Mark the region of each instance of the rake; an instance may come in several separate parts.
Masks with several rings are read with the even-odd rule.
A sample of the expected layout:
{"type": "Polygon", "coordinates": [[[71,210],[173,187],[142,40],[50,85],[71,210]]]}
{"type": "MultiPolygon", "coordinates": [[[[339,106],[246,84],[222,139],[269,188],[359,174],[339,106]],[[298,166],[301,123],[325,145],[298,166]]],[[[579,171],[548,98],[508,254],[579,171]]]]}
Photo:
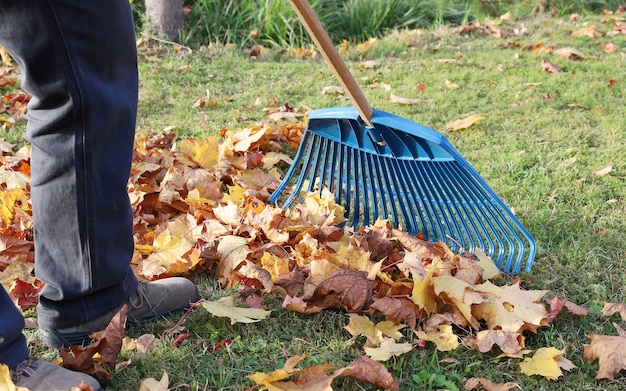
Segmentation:
{"type": "Polygon", "coordinates": [[[436,131],[406,119],[371,107],[343,61],[307,0],[289,0],[297,14],[353,103],[354,107],[339,107],[314,110],[310,113],[305,131],[293,163],[280,184],[270,197],[270,203],[282,202],[282,207],[287,208],[304,192],[320,191],[325,187],[334,193],[336,203],[345,206],[347,222],[354,227],[371,225],[378,219],[387,219],[390,224],[414,235],[420,233],[430,241],[443,241],[452,251],[473,253],[478,248],[490,256],[503,272],[517,274],[525,261],[524,271],[529,273],[536,253],[535,240],[495,192],[444,136],[436,131]]]}

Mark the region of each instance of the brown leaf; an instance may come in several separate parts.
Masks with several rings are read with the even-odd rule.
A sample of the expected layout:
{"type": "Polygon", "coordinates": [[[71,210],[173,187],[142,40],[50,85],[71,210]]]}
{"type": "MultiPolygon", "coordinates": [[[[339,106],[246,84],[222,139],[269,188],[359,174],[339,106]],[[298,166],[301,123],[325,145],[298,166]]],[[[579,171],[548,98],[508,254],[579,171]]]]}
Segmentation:
{"type": "Polygon", "coordinates": [[[550,308],[547,314],[547,321],[552,322],[561,311],[564,308],[568,310],[572,313],[577,315],[584,316],[588,313],[586,312],[588,311],[565,298],[560,298],[555,296],[545,301],[549,304],[550,308]]]}
{"type": "Polygon", "coordinates": [[[616,313],[616,312],[620,314],[622,320],[626,322],[626,304],[620,303],[604,303],[604,305],[601,312],[603,316],[607,317],[612,315],[616,313]]]}
{"type": "Polygon", "coordinates": [[[384,365],[365,356],[360,356],[358,360],[348,365],[342,375],[361,381],[366,381],[384,389],[399,390],[399,385],[393,378],[384,365]]]}
{"type": "Polygon", "coordinates": [[[560,67],[557,65],[548,60],[543,59],[541,65],[542,69],[547,72],[553,73],[557,73],[562,71],[560,67]]]}
{"type": "Polygon", "coordinates": [[[372,286],[367,277],[365,272],[354,270],[339,270],[318,285],[308,303],[310,305],[325,308],[336,308],[344,310],[348,312],[359,312],[366,308],[369,304],[372,296],[372,286]]]}
{"type": "Polygon", "coordinates": [[[491,350],[494,344],[498,346],[504,354],[513,354],[517,353],[524,348],[524,338],[522,334],[515,332],[509,332],[501,330],[483,330],[477,333],[475,342],[477,347],[480,352],[485,353],[491,350]]]}
{"type": "Polygon", "coordinates": [[[615,375],[621,371],[626,369],[626,336],[591,335],[588,337],[592,340],[590,344],[584,344],[583,360],[588,362],[598,360],[599,367],[595,379],[605,379],[613,380],[615,375]]]}
{"type": "Polygon", "coordinates": [[[283,288],[284,288],[289,296],[295,296],[299,294],[302,290],[304,286],[304,274],[301,268],[298,267],[293,270],[287,275],[276,281],[274,284],[283,288]]]}
{"type": "Polygon", "coordinates": [[[412,301],[407,298],[398,298],[384,297],[377,300],[370,307],[383,313],[387,319],[395,323],[395,324],[406,323],[410,328],[415,329],[417,321],[416,312],[417,314],[418,309],[412,301]]]}
{"type": "Polygon", "coordinates": [[[451,254],[444,246],[432,243],[417,236],[413,236],[401,230],[393,229],[392,231],[393,235],[403,246],[406,250],[415,253],[417,253],[422,260],[430,260],[443,259],[451,254]]]}

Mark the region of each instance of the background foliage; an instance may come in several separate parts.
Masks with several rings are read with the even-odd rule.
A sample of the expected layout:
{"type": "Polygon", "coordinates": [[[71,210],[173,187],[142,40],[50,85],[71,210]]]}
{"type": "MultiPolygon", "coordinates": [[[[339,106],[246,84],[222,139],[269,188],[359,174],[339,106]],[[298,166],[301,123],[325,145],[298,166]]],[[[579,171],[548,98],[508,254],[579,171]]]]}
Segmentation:
{"type": "MultiPolygon", "coordinates": [[[[344,39],[353,42],[361,42],[373,37],[381,37],[393,30],[408,28],[422,28],[438,25],[458,25],[481,19],[497,17],[508,11],[518,18],[542,11],[547,11],[559,16],[571,13],[596,13],[606,9],[614,10],[624,2],[620,0],[420,0],[342,0],[309,0],[334,42],[340,42],[344,39]]],[[[185,26],[181,36],[181,43],[195,48],[212,43],[232,44],[243,47],[256,43],[266,46],[290,47],[297,46],[310,42],[309,37],[298,22],[295,14],[287,0],[184,0],[185,26]]],[[[147,28],[143,14],[143,0],[133,1],[138,28],[147,28]]]]}

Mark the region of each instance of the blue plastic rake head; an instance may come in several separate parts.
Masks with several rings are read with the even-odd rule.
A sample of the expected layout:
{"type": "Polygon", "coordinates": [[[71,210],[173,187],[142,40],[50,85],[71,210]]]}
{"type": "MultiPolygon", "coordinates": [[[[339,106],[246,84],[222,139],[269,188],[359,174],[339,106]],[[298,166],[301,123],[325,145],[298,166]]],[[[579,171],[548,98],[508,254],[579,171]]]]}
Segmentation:
{"type": "Polygon", "coordinates": [[[379,218],[388,219],[389,223],[411,234],[421,233],[430,241],[443,241],[455,252],[465,251],[473,253],[476,248],[482,249],[506,273],[517,274],[525,262],[524,271],[530,271],[536,252],[535,241],[506,205],[443,135],[429,128],[391,114],[375,110],[372,119],[373,127],[365,126],[354,107],[315,110],[310,114],[307,126],[293,164],[280,185],[270,198],[271,202],[281,202],[286,209],[304,192],[320,191],[325,187],[334,193],[336,202],[345,207],[348,221],[353,227],[371,225],[379,218]]]}

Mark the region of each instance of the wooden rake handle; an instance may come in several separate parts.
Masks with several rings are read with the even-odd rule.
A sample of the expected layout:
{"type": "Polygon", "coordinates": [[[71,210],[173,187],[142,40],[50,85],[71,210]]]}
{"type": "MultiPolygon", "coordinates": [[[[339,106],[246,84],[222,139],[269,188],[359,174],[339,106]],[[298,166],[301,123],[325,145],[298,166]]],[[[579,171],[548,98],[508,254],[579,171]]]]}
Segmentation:
{"type": "Polygon", "coordinates": [[[373,114],[373,110],[348,68],[339,55],[326,31],[323,27],[317,16],[307,0],[289,0],[296,13],[306,29],[313,39],[326,61],[331,67],[339,81],[357,110],[363,121],[368,127],[373,127],[372,120],[373,114]]]}

